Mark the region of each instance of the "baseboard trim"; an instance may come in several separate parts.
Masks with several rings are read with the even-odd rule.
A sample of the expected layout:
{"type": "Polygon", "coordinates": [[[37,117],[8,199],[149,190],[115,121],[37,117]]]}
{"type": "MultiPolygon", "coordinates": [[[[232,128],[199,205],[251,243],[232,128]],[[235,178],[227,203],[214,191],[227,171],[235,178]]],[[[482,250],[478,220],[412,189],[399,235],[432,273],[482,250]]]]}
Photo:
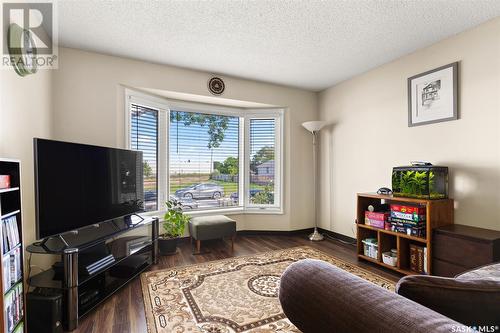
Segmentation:
{"type": "MultiPolygon", "coordinates": [[[[284,231],[262,230],[241,230],[237,231],[237,234],[242,235],[283,235],[288,236],[305,234],[309,234],[313,232],[314,228],[307,228],[303,229],[288,231],[284,231]]],[[[317,228],[321,233],[326,234],[333,238],[349,243],[356,243],[356,239],[345,235],[321,228],[317,228]]]]}
{"type": "Polygon", "coordinates": [[[302,229],[289,231],[271,230],[238,230],[237,233],[239,235],[279,235],[290,236],[295,235],[312,233],[313,229],[314,228],[305,228],[307,229],[302,229]]]}
{"type": "MultiPolygon", "coordinates": [[[[313,232],[314,228],[307,228],[305,229],[301,229],[288,231],[274,230],[238,230],[236,235],[251,236],[267,235],[271,236],[276,235],[283,236],[308,235],[313,232]]],[[[331,237],[348,243],[356,243],[356,239],[345,235],[321,228],[317,228],[321,233],[326,234],[331,237]]],[[[181,237],[180,240],[184,242],[190,240],[189,236],[185,237],[181,237]]]]}

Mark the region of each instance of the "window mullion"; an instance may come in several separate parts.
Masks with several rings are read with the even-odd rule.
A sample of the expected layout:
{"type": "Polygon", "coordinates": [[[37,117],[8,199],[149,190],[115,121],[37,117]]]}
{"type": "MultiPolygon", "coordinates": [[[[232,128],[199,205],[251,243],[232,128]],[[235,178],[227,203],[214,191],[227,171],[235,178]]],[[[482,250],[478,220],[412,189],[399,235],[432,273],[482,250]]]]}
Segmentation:
{"type": "Polygon", "coordinates": [[[244,124],[243,128],[244,134],[243,140],[244,160],[244,166],[243,170],[244,172],[243,179],[244,183],[243,190],[243,199],[244,201],[243,206],[246,210],[248,208],[249,204],[250,172],[250,153],[249,144],[250,140],[249,129],[249,117],[245,116],[244,124]]]}
{"type": "Polygon", "coordinates": [[[161,109],[159,110],[158,133],[158,188],[158,210],[160,211],[165,209],[164,204],[168,199],[169,184],[168,173],[168,117],[169,113],[168,110],[161,109]]]}
{"type": "Polygon", "coordinates": [[[241,208],[246,206],[246,195],[245,197],[246,189],[246,167],[247,159],[245,143],[246,141],[246,132],[245,128],[246,124],[246,121],[244,117],[240,117],[239,124],[239,178],[239,184],[238,189],[239,193],[239,200],[238,204],[241,208]]]}

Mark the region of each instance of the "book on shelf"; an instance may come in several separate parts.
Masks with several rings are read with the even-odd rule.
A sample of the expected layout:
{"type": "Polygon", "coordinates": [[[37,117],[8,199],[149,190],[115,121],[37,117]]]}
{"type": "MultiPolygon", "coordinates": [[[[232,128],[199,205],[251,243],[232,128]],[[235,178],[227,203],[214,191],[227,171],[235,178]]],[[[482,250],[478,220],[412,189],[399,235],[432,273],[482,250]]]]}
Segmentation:
{"type": "Polygon", "coordinates": [[[4,253],[8,252],[8,244],[7,235],[7,231],[6,222],[5,224],[2,220],[2,227],[1,225],[2,231],[2,253],[4,253]]]}
{"type": "Polygon", "coordinates": [[[427,252],[427,248],[425,247],[413,244],[410,244],[410,269],[415,272],[422,274],[427,273],[427,266],[426,268],[427,261],[426,256],[427,252]]]}
{"type": "MultiPolygon", "coordinates": [[[[4,293],[10,288],[11,284],[11,275],[7,273],[5,273],[2,275],[3,279],[3,291],[4,293]]],[[[2,258],[2,272],[10,272],[10,256],[5,256],[3,257],[2,258]]]]}
{"type": "Polygon", "coordinates": [[[5,332],[13,332],[14,329],[19,330],[16,327],[23,317],[23,287],[21,281],[4,296],[4,312],[5,332]]]}
{"type": "Polygon", "coordinates": [[[2,257],[3,279],[4,293],[14,284],[18,282],[22,277],[22,269],[21,264],[22,266],[21,255],[21,247],[17,247],[12,251],[2,257]]]}
{"type": "Polygon", "coordinates": [[[12,285],[17,283],[22,277],[22,262],[21,257],[22,253],[22,249],[19,245],[20,241],[17,219],[15,215],[1,220],[2,235],[1,239],[2,243],[2,262],[3,292],[5,293],[12,285]]]}
{"type": "Polygon", "coordinates": [[[12,281],[16,282],[20,280],[22,276],[21,261],[21,248],[17,246],[10,254],[10,273],[12,281]]]}
{"type": "Polygon", "coordinates": [[[427,247],[422,248],[424,249],[424,273],[427,274],[428,274],[427,261],[427,247]]]}
{"type": "Polygon", "coordinates": [[[422,273],[424,272],[423,265],[424,267],[424,262],[423,258],[424,254],[423,247],[418,246],[417,249],[417,255],[418,261],[417,272],[422,273]]]}
{"type": "Polygon", "coordinates": [[[2,222],[2,245],[3,253],[6,253],[18,245],[20,241],[19,231],[17,221],[16,215],[14,215],[7,218],[2,219],[1,224],[2,222]]]}

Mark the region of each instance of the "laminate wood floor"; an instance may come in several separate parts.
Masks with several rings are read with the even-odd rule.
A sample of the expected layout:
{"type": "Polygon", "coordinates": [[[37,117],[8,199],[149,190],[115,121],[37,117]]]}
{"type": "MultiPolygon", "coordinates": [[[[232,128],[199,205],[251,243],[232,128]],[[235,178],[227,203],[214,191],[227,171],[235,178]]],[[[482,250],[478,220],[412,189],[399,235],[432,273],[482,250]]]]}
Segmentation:
{"type": "MultiPolygon", "coordinates": [[[[155,270],[198,263],[244,255],[306,245],[316,248],[334,256],[357,265],[392,280],[396,281],[402,276],[391,271],[380,268],[373,264],[357,260],[355,246],[346,244],[339,241],[327,239],[321,242],[312,242],[307,239],[307,235],[297,234],[299,235],[239,235],[235,242],[234,254],[231,254],[230,245],[225,243],[221,240],[208,241],[202,242],[202,249],[205,253],[198,255],[192,255],[192,250],[188,240],[179,245],[179,251],[176,255],[160,257],[159,264],[152,266],[149,270],[155,270]]],[[[147,333],[145,313],[142,295],[140,278],[136,278],[92,312],[80,320],[79,326],[73,333],[147,333]]]]}

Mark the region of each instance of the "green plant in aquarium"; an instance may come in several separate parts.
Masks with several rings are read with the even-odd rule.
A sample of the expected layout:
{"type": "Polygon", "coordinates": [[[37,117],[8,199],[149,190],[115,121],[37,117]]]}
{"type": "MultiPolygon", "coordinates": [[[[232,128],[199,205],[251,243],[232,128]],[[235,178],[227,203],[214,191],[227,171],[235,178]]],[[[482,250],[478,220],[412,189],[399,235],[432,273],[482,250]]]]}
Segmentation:
{"type": "Polygon", "coordinates": [[[420,198],[441,199],[447,197],[447,168],[443,167],[428,167],[418,168],[411,166],[407,167],[398,167],[393,169],[392,176],[392,186],[394,195],[397,196],[420,198]]]}
{"type": "Polygon", "coordinates": [[[397,193],[401,193],[410,196],[420,197],[425,195],[427,191],[427,171],[418,171],[408,170],[404,172],[393,172],[393,190],[397,193]]]}
{"type": "Polygon", "coordinates": [[[446,196],[443,194],[439,193],[439,192],[436,188],[435,176],[434,172],[430,171],[429,176],[429,186],[430,198],[433,199],[438,199],[443,198],[446,196]]]}
{"type": "Polygon", "coordinates": [[[392,188],[393,192],[397,193],[401,192],[400,189],[400,176],[398,172],[397,171],[393,171],[392,176],[392,188]]]}
{"type": "Polygon", "coordinates": [[[435,176],[433,171],[430,171],[429,174],[429,191],[432,192],[430,193],[435,192],[435,187],[434,189],[435,183],[435,176]]]}
{"type": "Polygon", "coordinates": [[[413,189],[413,193],[421,196],[422,195],[426,192],[426,188],[427,172],[423,171],[419,172],[420,171],[416,171],[414,174],[412,181],[413,189]]]}
{"type": "Polygon", "coordinates": [[[414,171],[407,171],[403,173],[401,178],[400,181],[400,188],[401,192],[405,194],[409,194],[413,192],[412,191],[413,187],[412,182],[414,171]]]}

